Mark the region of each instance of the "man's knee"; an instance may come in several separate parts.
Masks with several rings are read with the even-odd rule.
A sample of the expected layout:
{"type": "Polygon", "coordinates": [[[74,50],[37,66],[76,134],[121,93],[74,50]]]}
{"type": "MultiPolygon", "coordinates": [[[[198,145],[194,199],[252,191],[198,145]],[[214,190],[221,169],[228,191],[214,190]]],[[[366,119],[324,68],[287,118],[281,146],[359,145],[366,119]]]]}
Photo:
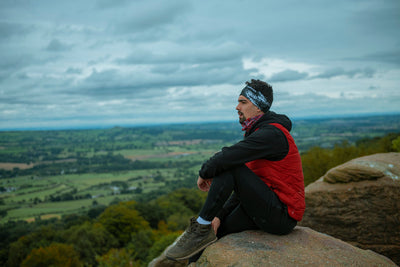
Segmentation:
{"type": "Polygon", "coordinates": [[[230,170],[232,176],[236,182],[237,184],[249,179],[252,175],[255,178],[259,179],[259,177],[253,172],[244,164],[240,164],[242,165],[239,165],[230,170]]]}
{"type": "Polygon", "coordinates": [[[230,171],[233,176],[241,176],[245,173],[249,171],[251,172],[251,171],[245,164],[241,164],[239,165],[238,165],[231,169],[230,171]]]}

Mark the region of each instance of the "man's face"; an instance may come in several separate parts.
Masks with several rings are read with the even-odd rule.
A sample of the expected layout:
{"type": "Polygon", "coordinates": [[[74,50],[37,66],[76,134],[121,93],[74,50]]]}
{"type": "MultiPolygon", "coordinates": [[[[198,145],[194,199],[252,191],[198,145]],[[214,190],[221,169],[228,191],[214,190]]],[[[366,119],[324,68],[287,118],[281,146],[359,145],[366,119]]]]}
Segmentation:
{"type": "Polygon", "coordinates": [[[238,106],[237,104],[236,109],[238,112],[239,118],[239,122],[242,123],[246,120],[253,117],[264,113],[258,108],[250,101],[245,97],[241,95],[240,95],[238,99],[238,106]]]}

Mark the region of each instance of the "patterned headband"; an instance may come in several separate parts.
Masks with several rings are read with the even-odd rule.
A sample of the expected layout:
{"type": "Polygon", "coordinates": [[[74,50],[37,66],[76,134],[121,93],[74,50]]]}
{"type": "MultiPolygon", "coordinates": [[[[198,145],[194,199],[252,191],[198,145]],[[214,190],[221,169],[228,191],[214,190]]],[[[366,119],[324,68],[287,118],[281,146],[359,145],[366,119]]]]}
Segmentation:
{"type": "Polygon", "coordinates": [[[242,95],[248,99],[258,108],[262,111],[265,112],[269,110],[271,105],[268,101],[268,100],[262,93],[247,85],[246,85],[241,92],[240,96],[241,95],[242,95]]]}

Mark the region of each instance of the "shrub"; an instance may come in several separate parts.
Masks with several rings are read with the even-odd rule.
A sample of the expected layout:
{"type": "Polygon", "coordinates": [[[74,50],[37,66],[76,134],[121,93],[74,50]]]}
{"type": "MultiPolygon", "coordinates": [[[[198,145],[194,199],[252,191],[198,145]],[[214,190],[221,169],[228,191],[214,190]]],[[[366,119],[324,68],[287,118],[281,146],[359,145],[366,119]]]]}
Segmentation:
{"type": "Polygon", "coordinates": [[[63,267],[78,267],[83,266],[79,259],[78,253],[74,249],[72,245],[61,244],[57,243],[54,243],[47,247],[42,247],[32,250],[31,252],[22,263],[20,267],[40,267],[44,266],[63,267]]]}

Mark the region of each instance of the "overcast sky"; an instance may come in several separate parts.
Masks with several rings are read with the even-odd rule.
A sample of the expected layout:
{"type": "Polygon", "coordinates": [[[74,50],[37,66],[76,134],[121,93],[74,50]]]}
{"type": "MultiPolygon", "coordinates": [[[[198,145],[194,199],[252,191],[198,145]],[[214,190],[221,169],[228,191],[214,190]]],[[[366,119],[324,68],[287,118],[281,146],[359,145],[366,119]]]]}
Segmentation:
{"type": "Polygon", "coordinates": [[[33,128],[56,128],[129,125],[202,121],[237,121],[235,108],[238,96],[246,81],[255,78],[269,82],[273,86],[275,95],[272,110],[297,118],[312,116],[327,116],[400,112],[400,0],[354,0],[256,1],[236,0],[222,1],[168,0],[86,0],[82,1],[0,0],[0,129],[33,128]]]}

